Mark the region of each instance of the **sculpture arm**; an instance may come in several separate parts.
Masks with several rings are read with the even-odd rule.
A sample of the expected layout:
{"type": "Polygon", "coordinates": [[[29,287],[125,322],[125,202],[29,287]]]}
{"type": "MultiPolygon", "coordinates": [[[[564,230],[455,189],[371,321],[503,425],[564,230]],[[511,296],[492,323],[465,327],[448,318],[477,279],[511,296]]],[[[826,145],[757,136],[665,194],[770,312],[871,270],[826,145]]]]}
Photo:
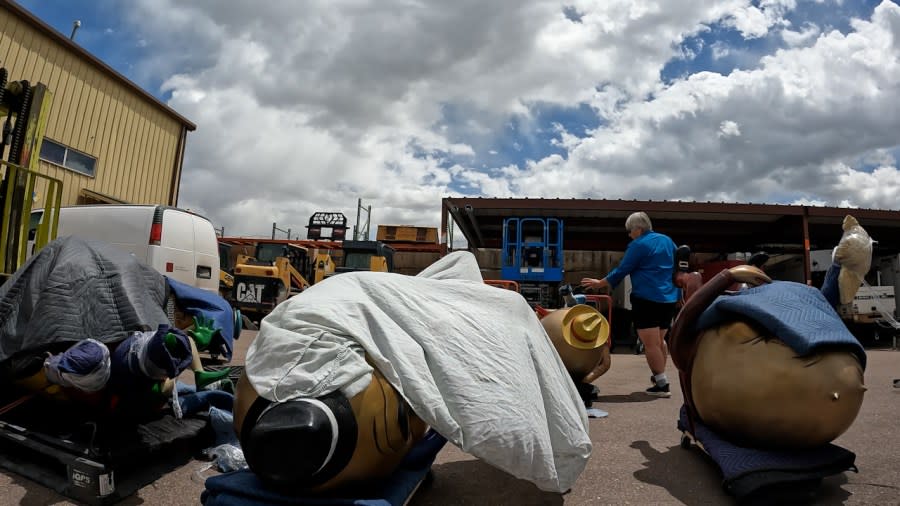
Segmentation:
{"type": "Polygon", "coordinates": [[[581,381],[585,383],[591,383],[607,372],[611,366],[611,359],[610,346],[604,344],[601,357],[594,369],[585,376],[581,381]]]}

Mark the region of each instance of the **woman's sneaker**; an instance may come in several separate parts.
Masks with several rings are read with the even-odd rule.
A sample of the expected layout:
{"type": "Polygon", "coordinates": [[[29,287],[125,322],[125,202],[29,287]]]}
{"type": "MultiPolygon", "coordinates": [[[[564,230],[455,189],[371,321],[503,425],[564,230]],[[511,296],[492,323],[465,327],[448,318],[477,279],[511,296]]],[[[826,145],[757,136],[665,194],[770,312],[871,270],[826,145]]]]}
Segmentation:
{"type": "Polygon", "coordinates": [[[660,387],[659,385],[655,385],[649,388],[644,391],[649,395],[659,397],[663,397],[667,398],[671,396],[669,383],[664,386],[660,387]]]}

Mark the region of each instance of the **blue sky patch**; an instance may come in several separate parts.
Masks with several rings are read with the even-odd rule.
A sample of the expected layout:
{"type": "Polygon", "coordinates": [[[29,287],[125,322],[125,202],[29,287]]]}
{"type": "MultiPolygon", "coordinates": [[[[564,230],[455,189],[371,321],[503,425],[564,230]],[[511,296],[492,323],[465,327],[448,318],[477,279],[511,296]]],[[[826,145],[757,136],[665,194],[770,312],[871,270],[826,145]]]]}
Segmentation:
{"type": "Polygon", "coordinates": [[[576,23],[580,23],[583,18],[583,14],[578,11],[576,7],[572,6],[563,6],[563,12],[564,16],[571,21],[576,23]]]}
{"type": "MultiPolygon", "coordinates": [[[[773,27],[765,37],[746,39],[735,29],[720,23],[709,25],[709,29],[683,41],[679,49],[687,58],[675,57],[665,65],[661,73],[661,78],[667,85],[701,71],[708,71],[726,75],[737,69],[746,70],[756,68],[761,58],[787,46],[782,37],[780,27],[773,27]]],[[[790,30],[801,31],[809,24],[817,25],[823,34],[836,29],[844,34],[852,30],[850,23],[851,17],[869,19],[875,7],[879,4],[880,0],[845,1],[838,5],[833,1],[818,3],[808,0],[798,2],[798,8],[786,14],[786,19],[791,22],[790,30]]]]}
{"type": "Polygon", "coordinates": [[[513,164],[521,166],[526,160],[539,160],[555,153],[566,158],[567,150],[552,143],[560,138],[560,130],[554,125],[559,125],[572,135],[583,137],[601,125],[601,120],[593,109],[585,103],[573,108],[546,103],[531,105],[531,117],[511,116],[504,122],[497,121],[492,128],[482,123],[472,127],[468,122],[471,117],[467,107],[454,104],[445,104],[443,108],[443,121],[439,126],[452,142],[470,144],[475,151],[474,159],[470,156],[460,157],[448,156],[441,165],[448,168],[456,163],[482,169],[501,167],[513,164]],[[486,136],[483,128],[490,128],[490,133],[486,136]]]}

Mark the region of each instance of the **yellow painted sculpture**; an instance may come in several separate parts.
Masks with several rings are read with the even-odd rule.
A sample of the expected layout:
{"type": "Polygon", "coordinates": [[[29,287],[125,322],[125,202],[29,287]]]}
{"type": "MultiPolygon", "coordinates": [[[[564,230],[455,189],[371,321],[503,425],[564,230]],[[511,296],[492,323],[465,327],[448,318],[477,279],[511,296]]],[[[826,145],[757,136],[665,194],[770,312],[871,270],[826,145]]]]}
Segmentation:
{"type": "Polygon", "coordinates": [[[860,410],[864,392],[862,366],[852,353],[842,351],[826,352],[800,357],[781,341],[744,322],[734,322],[705,332],[701,335],[693,370],[692,393],[697,412],[707,424],[751,442],[756,446],[784,447],[815,447],[832,441],[849,428],[860,410]]]}
{"type": "MultiPolygon", "coordinates": [[[[720,273],[700,289],[686,304],[672,329],[670,345],[673,360],[679,370],[689,420],[697,418],[718,433],[743,446],[774,449],[811,448],[826,444],[847,430],[859,412],[865,390],[862,365],[858,356],[844,347],[824,347],[810,354],[800,355],[758,322],[739,317],[699,333],[692,330],[699,316],[715,299],[736,282],[755,286],[772,281],[760,270],[751,266],[739,266],[720,273]]],[[[844,325],[836,318],[836,325],[844,325]]]]}
{"type": "Polygon", "coordinates": [[[410,407],[376,368],[367,389],[349,399],[339,392],[313,399],[303,398],[274,403],[260,397],[244,374],[238,382],[234,408],[234,424],[250,469],[263,481],[281,490],[317,492],[388,476],[394,471],[415,443],[421,440],[427,430],[427,425],[411,411],[410,407]]]}
{"type": "Polygon", "coordinates": [[[549,312],[541,318],[541,323],[551,340],[566,368],[576,383],[591,383],[610,368],[608,339],[610,334],[609,324],[604,316],[591,306],[580,304],[549,312]]]}

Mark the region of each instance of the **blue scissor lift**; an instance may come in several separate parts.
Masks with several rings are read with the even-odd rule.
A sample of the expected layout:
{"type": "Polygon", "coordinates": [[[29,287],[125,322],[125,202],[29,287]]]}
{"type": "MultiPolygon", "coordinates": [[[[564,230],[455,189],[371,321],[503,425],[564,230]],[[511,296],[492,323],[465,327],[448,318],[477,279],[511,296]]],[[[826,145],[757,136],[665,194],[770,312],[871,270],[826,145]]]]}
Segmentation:
{"type": "Polygon", "coordinates": [[[511,217],[504,219],[501,259],[501,279],[518,282],[522,294],[531,305],[540,305],[546,308],[556,308],[559,304],[559,286],[563,279],[563,220],[556,218],[534,217],[511,217]]]}

